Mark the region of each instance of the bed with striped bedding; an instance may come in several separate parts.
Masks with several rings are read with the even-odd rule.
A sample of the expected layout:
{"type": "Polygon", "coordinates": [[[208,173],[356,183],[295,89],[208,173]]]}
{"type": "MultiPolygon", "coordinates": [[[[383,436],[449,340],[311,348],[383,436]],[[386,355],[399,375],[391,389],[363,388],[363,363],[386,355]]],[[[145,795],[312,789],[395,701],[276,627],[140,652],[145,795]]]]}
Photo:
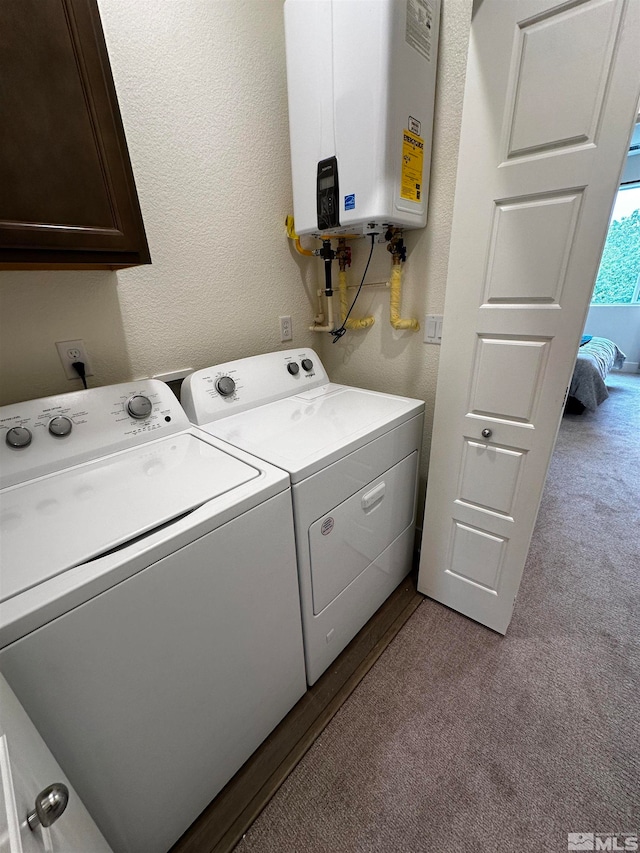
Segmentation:
{"type": "Polygon", "coordinates": [[[573,403],[574,410],[581,407],[590,411],[595,411],[600,404],[609,396],[605,381],[607,375],[612,368],[621,368],[626,357],[610,339],[597,337],[592,337],[579,347],[573,375],[568,394],[568,402],[577,401],[578,407],[573,403]]]}

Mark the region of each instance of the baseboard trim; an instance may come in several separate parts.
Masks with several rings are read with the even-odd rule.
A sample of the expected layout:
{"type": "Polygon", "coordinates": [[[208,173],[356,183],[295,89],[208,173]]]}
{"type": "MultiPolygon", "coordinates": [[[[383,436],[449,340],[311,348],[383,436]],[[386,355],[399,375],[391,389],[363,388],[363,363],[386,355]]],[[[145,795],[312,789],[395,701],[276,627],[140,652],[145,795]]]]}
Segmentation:
{"type": "Polygon", "coordinates": [[[413,572],[398,587],[324,674],[305,694],[279,725],[171,849],[170,853],[229,853],[235,846],[312,744],[424,599],[416,590],[416,578],[413,572]]]}
{"type": "Polygon", "coordinates": [[[619,372],[628,373],[634,373],[640,371],[640,362],[635,362],[625,361],[623,365],[619,370],[619,372]]]}

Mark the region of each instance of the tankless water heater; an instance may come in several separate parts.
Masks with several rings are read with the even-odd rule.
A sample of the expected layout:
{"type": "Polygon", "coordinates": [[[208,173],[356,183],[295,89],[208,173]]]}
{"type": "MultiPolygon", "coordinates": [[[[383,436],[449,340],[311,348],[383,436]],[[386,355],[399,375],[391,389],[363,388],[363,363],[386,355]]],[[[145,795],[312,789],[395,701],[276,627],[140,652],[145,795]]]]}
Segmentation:
{"type": "Polygon", "coordinates": [[[285,0],[285,23],[288,95],[295,227],[298,234],[367,234],[391,227],[418,228],[426,224],[440,8],[440,0],[285,0]]]}

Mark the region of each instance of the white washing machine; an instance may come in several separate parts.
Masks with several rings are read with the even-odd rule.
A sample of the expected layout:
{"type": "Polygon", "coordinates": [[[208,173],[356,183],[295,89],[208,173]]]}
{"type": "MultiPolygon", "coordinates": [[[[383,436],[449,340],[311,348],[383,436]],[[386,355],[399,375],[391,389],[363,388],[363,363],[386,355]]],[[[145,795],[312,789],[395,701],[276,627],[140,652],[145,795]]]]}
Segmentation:
{"type": "Polygon", "coordinates": [[[0,524],[2,535],[0,626],[0,668],[116,853],[164,853],[182,834],[306,690],[302,636],[289,479],[282,471],[193,429],[171,390],[159,381],[147,380],[29,401],[0,409],[0,524]]]}
{"type": "Polygon", "coordinates": [[[409,572],[413,560],[416,492],[425,402],[331,383],[317,354],[312,350],[293,350],[242,359],[195,372],[184,380],[181,397],[187,415],[206,432],[289,472],[292,488],[307,674],[309,685],[313,684],[409,572]]]}

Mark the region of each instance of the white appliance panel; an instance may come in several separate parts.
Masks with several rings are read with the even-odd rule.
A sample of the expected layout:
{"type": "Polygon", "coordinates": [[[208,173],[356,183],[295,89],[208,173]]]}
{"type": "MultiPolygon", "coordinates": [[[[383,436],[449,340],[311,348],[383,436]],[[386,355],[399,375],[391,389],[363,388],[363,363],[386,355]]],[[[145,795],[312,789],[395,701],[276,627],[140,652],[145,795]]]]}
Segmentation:
{"type": "Polygon", "coordinates": [[[205,427],[208,432],[231,444],[289,471],[293,483],[298,482],[343,456],[358,444],[370,440],[420,410],[423,404],[415,400],[372,392],[339,385],[329,384],[215,422],[205,427]]]}
{"type": "Polygon", "coordinates": [[[283,492],[0,651],[0,668],[116,853],[165,853],[306,690],[293,532],[282,520],[291,517],[289,492],[283,492]]]}
{"type": "Polygon", "coordinates": [[[288,472],[291,479],[307,676],[308,684],[313,684],[411,570],[414,545],[416,481],[424,418],[423,401],[329,383],[316,352],[291,350],[247,358],[198,371],[185,380],[185,408],[202,430],[234,448],[239,448],[288,472]],[[322,521],[335,508],[349,518],[344,536],[335,535],[334,547],[321,556],[322,521]],[[392,480],[384,503],[378,507],[380,480],[391,470],[392,480]],[[381,523],[366,527],[356,513],[362,513],[362,498],[368,515],[382,517],[381,523]],[[310,539],[316,539],[312,561],[310,539]],[[355,501],[347,500],[362,491],[355,501]]]}
{"type": "Polygon", "coordinates": [[[237,360],[196,371],[185,378],[180,393],[182,405],[192,423],[203,426],[212,422],[328,383],[329,379],[317,354],[313,349],[291,349],[237,360]],[[219,389],[220,380],[227,382],[224,395],[219,389]]]}
{"type": "Polygon", "coordinates": [[[315,616],[334,600],[339,593],[371,564],[414,520],[418,452],[415,451],[342,503],[332,509],[311,525],[308,532],[311,568],[311,582],[313,593],[313,611],[315,616]]]}
{"type": "MultiPolygon", "coordinates": [[[[102,555],[68,569],[4,602],[0,602],[0,648],[5,646],[102,592],[197,538],[222,526],[237,516],[253,508],[258,503],[285,491],[289,493],[289,478],[284,472],[212,437],[204,437],[213,445],[248,464],[262,466],[259,477],[206,502],[192,511],[173,520],[102,555]]],[[[286,527],[292,519],[288,518],[281,522],[286,527]]]]}
{"type": "Polygon", "coordinates": [[[175,396],[164,382],[156,380],[140,380],[135,382],[71,392],[5,406],[0,409],[0,486],[3,488],[76,465],[117,451],[147,444],[151,440],[173,435],[183,431],[189,427],[189,421],[175,396]],[[33,436],[28,446],[17,448],[7,446],[5,438],[12,427],[27,428],[33,436]],[[126,405],[134,397],[144,397],[149,401],[150,409],[148,416],[141,418],[131,417],[126,405]],[[55,435],[50,432],[50,422],[56,418],[66,419],[71,429],[66,436],[55,435]]]}
{"type": "Polygon", "coordinates": [[[192,435],[182,434],[79,466],[47,477],[5,490],[0,495],[0,531],[2,535],[3,570],[0,597],[2,602],[54,576],[164,524],[190,510],[260,476],[260,472],[192,435]]]}
{"type": "Polygon", "coordinates": [[[163,382],[144,381],[29,401],[0,409],[0,464],[10,474],[2,479],[4,601],[0,601],[0,668],[95,818],[115,853],[165,853],[299,698],[306,687],[291,497],[287,474],[190,426],[175,396],[163,382]]]}
{"type": "Polygon", "coordinates": [[[309,685],[313,685],[337,656],[344,649],[408,574],[412,567],[415,542],[415,529],[413,524],[395,540],[320,613],[314,616],[309,605],[309,614],[303,618],[305,645],[306,674],[309,685]]]}
{"type": "Polygon", "coordinates": [[[329,228],[329,233],[364,233],[387,224],[416,229],[425,226],[429,181],[440,6],[439,0],[285,0],[285,26],[290,139],[295,223],[298,234],[320,234],[317,209],[317,163],[335,156],[338,169],[338,226],[329,228]],[[421,174],[406,193],[406,184],[417,165],[412,146],[405,148],[406,131],[423,145],[421,174]]]}
{"type": "MultiPolygon", "coordinates": [[[[329,513],[332,508],[378,478],[399,460],[414,452],[419,453],[423,427],[423,412],[416,415],[292,487],[299,576],[305,644],[305,658],[308,683],[312,685],[388,597],[411,569],[414,550],[414,516],[409,527],[396,539],[327,606],[320,613],[314,614],[309,529],[314,522],[329,513]]],[[[413,478],[414,489],[411,496],[415,506],[417,466],[413,478]]]]}
{"type": "Polygon", "coordinates": [[[292,491],[298,519],[305,520],[304,537],[306,542],[308,527],[332,508],[351,496],[388,470],[395,464],[420,446],[423,418],[421,412],[396,427],[365,443],[301,482],[295,484],[292,491]]]}

